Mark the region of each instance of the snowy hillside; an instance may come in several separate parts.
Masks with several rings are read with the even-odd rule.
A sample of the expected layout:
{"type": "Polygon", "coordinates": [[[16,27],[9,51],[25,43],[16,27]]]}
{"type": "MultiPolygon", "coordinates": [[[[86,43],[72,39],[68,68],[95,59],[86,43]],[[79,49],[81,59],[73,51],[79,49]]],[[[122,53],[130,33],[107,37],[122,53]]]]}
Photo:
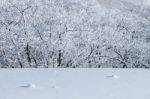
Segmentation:
{"type": "Polygon", "coordinates": [[[1,0],[0,3],[0,68],[65,68],[131,68],[150,68],[150,6],[147,0],[81,0],[1,0]]]}
{"type": "Polygon", "coordinates": [[[149,75],[150,75],[150,71],[148,70],[142,70],[118,69],[17,69],[13,70],[9,69],[5,70],[1,69],[3,70],[0,70],[0,99],[150,99],[150,85],[149,87],[150,82],[149,75]]]}

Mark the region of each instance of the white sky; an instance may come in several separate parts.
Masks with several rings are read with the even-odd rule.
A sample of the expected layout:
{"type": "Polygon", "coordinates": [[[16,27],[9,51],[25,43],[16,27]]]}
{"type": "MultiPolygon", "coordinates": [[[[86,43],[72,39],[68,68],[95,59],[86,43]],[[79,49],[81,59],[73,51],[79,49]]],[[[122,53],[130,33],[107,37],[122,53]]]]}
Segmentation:
{"type": "Polygon", "coordinates": [[[150,5],[150,0],[147,0],[147,3],[145,4],[150,5]]]}

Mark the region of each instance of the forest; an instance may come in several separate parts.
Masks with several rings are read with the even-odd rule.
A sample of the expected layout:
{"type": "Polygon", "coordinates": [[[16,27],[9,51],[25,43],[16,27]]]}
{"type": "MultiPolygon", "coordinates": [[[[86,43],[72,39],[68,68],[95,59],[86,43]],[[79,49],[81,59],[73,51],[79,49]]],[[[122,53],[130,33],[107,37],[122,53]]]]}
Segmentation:
{"type": "Polygon", "coordinates": [[[150,68],[150,6],[144,3],[146,1],[141,0],[136,4],[127,0],[118,0],[119,2],[117,5],[117,0],[112,0],[113,2],[109,3],[104,0],[38,0],[2,0],[0,3],[0,68],[150,68]]]}

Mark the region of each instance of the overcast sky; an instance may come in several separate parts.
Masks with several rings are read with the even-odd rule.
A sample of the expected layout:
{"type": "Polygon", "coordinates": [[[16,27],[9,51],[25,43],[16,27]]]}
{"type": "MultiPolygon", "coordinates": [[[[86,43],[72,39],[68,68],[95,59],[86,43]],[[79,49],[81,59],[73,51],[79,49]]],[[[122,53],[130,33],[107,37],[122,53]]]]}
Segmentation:
{"type": "Polygon", "coordinates": [[[130,7],[134,7],[132,6],[137,5],[141,4],[139,5],[144,4],[150,5],[150,0],[96,0],[100,3],[99,4],[108,8],[114,8],[122,10],[127,9],[130,7]]]}

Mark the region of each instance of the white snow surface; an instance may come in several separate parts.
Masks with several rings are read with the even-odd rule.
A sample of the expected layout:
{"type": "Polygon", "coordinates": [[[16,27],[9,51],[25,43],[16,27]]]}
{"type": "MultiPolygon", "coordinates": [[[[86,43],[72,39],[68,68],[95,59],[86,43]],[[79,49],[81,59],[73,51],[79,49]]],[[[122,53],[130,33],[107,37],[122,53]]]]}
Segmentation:
{"type": "Polygon", "coordinates": [[[150,99],[150,70],[138,69],[13,69],[1,69],[0,72],[0,99],[150,99]]]}

